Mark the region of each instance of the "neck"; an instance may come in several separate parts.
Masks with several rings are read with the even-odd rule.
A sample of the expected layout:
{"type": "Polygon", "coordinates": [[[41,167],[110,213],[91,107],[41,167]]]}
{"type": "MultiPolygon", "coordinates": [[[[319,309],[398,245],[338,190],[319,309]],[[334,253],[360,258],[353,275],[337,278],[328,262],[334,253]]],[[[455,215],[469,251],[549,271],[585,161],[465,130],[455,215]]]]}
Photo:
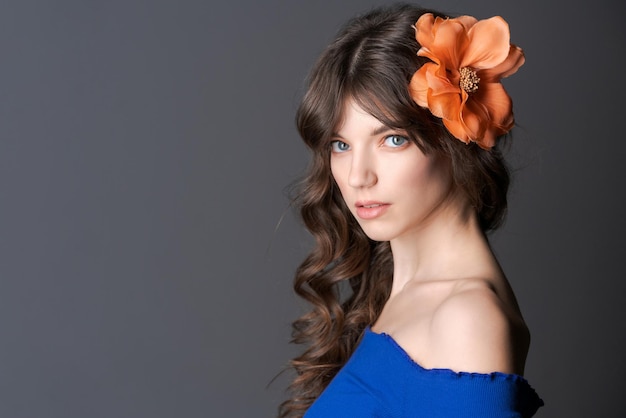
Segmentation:
{"type": "Polygon", "coordinates": [[[492,253],[486,238],[479,225],[476,214],[472,208],[452,205],[440,210],[419,228],[394,239],[390,242],[394,261],[394,271],[391,297],[401,291],[408,282],[417,281],[452,280],[460,278],[469,278],[485,276],[490,277],[501,272],[496,260],[492,253]]]}

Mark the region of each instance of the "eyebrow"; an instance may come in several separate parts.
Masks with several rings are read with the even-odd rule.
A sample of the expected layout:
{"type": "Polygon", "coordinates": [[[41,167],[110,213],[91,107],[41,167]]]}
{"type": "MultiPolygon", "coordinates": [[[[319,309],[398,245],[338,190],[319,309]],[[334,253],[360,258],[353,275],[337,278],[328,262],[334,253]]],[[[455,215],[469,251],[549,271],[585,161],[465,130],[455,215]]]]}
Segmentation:
{"type": "MultiPolygon", "coordinates": [[[[394,129],[390,127],[385,125],[381,125],[370,132],[370,136],[376,136],[389,131],[394,131],[394,129]]],[[[332,137],[343,139],[345,139],[339,133],[335,132],[333,132],[332,137]]]]}

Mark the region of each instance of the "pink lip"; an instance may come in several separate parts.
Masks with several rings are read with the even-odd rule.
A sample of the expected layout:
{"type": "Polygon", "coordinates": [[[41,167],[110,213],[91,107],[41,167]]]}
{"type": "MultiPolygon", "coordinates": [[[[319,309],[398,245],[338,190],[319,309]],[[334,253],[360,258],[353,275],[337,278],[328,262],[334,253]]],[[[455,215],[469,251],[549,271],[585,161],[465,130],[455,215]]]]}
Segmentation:
{"type": "Polygon", "coordinates": [[[373,219],[378,217],[385,213],[390,205],[389,203],[380,202],[376,201],[357,201],[355,204],[357,214],[359,218],[366,220],[373,219]]]}

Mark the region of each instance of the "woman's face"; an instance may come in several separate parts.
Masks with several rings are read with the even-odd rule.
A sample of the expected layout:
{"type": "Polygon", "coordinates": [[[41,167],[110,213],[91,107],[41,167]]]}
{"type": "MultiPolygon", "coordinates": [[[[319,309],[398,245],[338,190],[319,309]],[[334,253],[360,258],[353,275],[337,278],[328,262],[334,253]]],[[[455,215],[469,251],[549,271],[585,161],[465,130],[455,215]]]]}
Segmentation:
{"type": "Polygon", "coordinates": [[[443,164],[431,156],[427,156],[410,140],[405,132],[388,128],[377,119],[363,110],[353,100],[348,100],[345,105],[342,123],[338,126],[331,143],[331,155],[330,159],[332,174],[341,192],[344,201],[367,235],[372,239],[378,241],[389,241],[417,232],[430,222],[440,211],[450,194],[451,184],[449,172],[443,164]]]}

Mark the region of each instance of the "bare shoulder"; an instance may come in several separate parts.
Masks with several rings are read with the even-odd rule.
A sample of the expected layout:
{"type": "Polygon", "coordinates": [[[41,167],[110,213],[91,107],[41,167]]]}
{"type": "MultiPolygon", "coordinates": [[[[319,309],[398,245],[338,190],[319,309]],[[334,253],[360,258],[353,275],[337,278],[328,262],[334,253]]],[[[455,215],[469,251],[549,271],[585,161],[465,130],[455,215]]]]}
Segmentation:
{"type": "Polygon", "coordinates": [[[520,314],[512,307],[505,304],[487,280],[463,280],[458,283],[448,297],[445,298],[433,313],[429,330],[430,354],[430,362],[435,367],[448,368],[457,371],[466,371],[483,373],[498,372],[522,374],[529,343],[529,332],[520,314]]]}

